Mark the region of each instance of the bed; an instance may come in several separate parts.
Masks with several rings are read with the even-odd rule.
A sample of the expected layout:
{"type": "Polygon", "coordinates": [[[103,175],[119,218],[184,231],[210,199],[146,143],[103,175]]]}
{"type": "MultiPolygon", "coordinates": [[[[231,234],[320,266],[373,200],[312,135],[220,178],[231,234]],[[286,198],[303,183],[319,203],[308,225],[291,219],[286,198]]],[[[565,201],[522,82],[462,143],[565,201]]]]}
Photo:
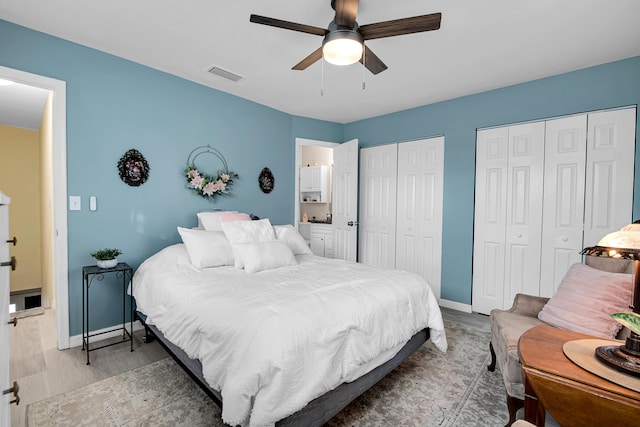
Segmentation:
{"type": "MultiPolygon", "coordinates": [[[[222,408],[222,420],[230,425],[255,426],[289,425],[320,426],[399,364],[429,338],[441,351],[446,351],[446,339],[441,314],[431,289],[417,275],[395,270],[379,270],[360,264],[317,257],[300,246],[296,229],[288,225],[284,234],[276,228],[266,242],[239,242],[232,233],[206,233],[207,241],[225,238],[224,244],[231,242],[230,252],[220,256],[221,247],[217,247],[215,267],[205,267],[194,255],[192,236],[199,231],[180,230],[184,243],[167,247],[144,261],[134,275],[132,291],[137,307],[136,315],[161,342],[179,363],[222,408]]],[[[211,256],[212,251],[201,245],[198,249],[202,256],[211,256]]]]}

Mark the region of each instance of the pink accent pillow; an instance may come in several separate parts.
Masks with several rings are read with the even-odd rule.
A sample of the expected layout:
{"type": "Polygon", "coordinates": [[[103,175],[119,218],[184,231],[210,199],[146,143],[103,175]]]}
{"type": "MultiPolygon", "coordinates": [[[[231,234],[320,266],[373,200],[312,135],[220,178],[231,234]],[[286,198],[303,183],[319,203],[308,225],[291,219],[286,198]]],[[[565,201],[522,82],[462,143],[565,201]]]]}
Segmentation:
{"type": "Polygon", "coordinates": [[[231,212],[223,212],[220,216],[220,220],[223,221],[250,221],[251,219],[250,215],[245,213],[231,212]]]}
{"type": "Polygon", "coordinates": [[[595,269],[586,265],[578,263],[571,266],[562,280],[556,293],[543,308],[538,315],[539,319],[548,324],[570,330],[608,339],[615,339],[621,328],[620,324],[609,316],[613,313],[629,310],[632,297],[632,274],[613,273],[595,269]]]}

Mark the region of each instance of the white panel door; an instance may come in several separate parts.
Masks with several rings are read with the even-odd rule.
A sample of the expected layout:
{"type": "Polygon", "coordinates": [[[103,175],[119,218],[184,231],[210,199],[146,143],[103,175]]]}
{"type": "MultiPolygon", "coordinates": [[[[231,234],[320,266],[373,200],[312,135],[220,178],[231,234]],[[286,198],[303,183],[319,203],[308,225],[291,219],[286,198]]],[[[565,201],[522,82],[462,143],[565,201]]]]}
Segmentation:
{"type": "Polygon", "coordinates": [[[504,297],[505,247],[507,188],[508,142],[508,127],[496,128],[477,131],[476,160],[476,185],[474,223],[472,310],[476,312],[488,314],[491,309],[503,306],[504,297]]]}
{"type": "Polygon", "coordinates": [[[584,246],[593,246],[606,234],[615,231],[632,222],[633,182],[635,151],[636,119],[636,108],[592,113],[588,114],[587,161],[587,171],[585,207],[585,223],[584,246]]]}
{"type": "Polygon", "coordinates": [[[502,308],[510,307],[516,294],[523,293],[535,295],[539,294],[542,216],[545,122],[509,126],[506,213],[504,297],[502,308]]]}
{"type": "Polygon", "coordinates": [[[368,265],[384,268],[395,268],[396,256],[396,198],[397,176],[397,144],[390,144],[374,147],[360,149],[360,175],[359,252],[358,261],[368,265]]]}
{"type": "Polygon", "coordinates": [[[543,228],[542,232],[543,250],[541,255],[540,296],[550,297],[554,295],[557,287],[571,265],[581,260],[583,233],[585,185],[586,139],[587,114],[546,121],[545,160],[543,228]]]}
{"type": "MultiPolygon", "coordinates": [[[[10,267],[0,267],[0,391],[6,390],[10,388],[10,382],[9,361],[10,353],[9,330],[9,317],[10,267]]],[[[0,262],[8,262],[10,258],[9,244],[7,242],[9,239],[9,207],[10,199],[0,192],[0,262]]],[[[2,394],[0,397],[0,426],[10,426],[10,401],[14,396],[11,394],[2,394]]]]}
{"type": "Polygon", "coordinates": [[[357,217],[358,200],[357,196],[358,190],[358,140],[354,139],[339,145],[333,149],[334,166],[332,184],[332,223],[334,227],[333,250],[334,258],[346,260],[355,262],[357,257],[357,217]]]}
{"type": "Polygon", "coordinates": [[[398,144],[398,179],[396,257],[396,268],[418,274],[429,284],[437,299],[440,300],[441,277],[442,229],[444,153],[444,137],[438,137],[398,144]]]}

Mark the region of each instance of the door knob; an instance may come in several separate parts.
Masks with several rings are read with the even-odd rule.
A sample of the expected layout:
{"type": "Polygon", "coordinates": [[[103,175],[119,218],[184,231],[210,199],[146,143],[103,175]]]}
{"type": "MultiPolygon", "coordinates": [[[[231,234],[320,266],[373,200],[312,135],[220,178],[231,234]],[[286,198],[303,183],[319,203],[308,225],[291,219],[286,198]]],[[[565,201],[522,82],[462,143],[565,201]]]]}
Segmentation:
{"type": "Polygon", "coordinates": [[[12,256],[11,259],[12,260],[8,262],[4,262],[0,263],[0,267],[11,266],[12,271],[15,271],[17,262],[15,256],[12,256]]]}
{"type": "Polygon", "coordinates": [[[18,326],[17,325],[18,320],[17,317],[14,317],[13,319],[7,322],[7,324],[13,324],[14,327],[18,326]]]}
{"type": "Polygon", "coordinates": [[[10,388],[3,391],[3,395],[9,394],[12,393],[14,397],[14,400],[10,400],[10,404],[16,403],[14,404],[19,405],[20,399],[19,395],[18,394],[19,390],[19,386],[17,382],[15,380],[13,383],[13,387],[10,388]]]}
{"type": "Polygon", "coordinates": [[[357,221],[353,222],[355,221],[350,221],[346,224],[349,226],[357,226],[359,223],[357,221]]]}
{"type": "Polygon", "coordinates": [[[17,239],[14,235],[13,239],[5,241],[7,242],[5,243],[12,243],[14,247],[17,243],[17,239]]]}

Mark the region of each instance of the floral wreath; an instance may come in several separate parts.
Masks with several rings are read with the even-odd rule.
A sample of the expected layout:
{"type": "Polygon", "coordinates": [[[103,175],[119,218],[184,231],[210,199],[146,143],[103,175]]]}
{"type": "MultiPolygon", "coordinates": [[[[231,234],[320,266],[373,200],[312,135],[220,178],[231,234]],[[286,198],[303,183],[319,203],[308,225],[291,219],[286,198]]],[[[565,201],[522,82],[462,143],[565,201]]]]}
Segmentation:
{"type": "Polygon", "coordinates": [[[233,183],[233,179],[238,177],[238,174],[233,172],[224,170],[219,172],[215,175],[208,175],[203,173],[198,170],[194,163],[186,167],[185,172],[188,187],[194,190],[194,193],[199,195],[204,198],[212,199],[217,195],[229,194],[229,189],[233,183]]]}
{"type": "Polygon", "coordinates": [[[193,190],[195,194],[207,199],[212,200],[218,195],[226,195],[230,193],[230,188],[234,182],[234,178],[238,178],[238,174],[228,170],[226,161],[219,151],[208,145],[198,147],[189,154],[187,162],[187,166],[184,173],[187,181],[187,187],[193,190]],[[214,175],[208,175],[199,171],[195,164],[195,160],[199,155],[205,153],[212,154],[217,157],[222,161],[224,168],[214,175]]]}

